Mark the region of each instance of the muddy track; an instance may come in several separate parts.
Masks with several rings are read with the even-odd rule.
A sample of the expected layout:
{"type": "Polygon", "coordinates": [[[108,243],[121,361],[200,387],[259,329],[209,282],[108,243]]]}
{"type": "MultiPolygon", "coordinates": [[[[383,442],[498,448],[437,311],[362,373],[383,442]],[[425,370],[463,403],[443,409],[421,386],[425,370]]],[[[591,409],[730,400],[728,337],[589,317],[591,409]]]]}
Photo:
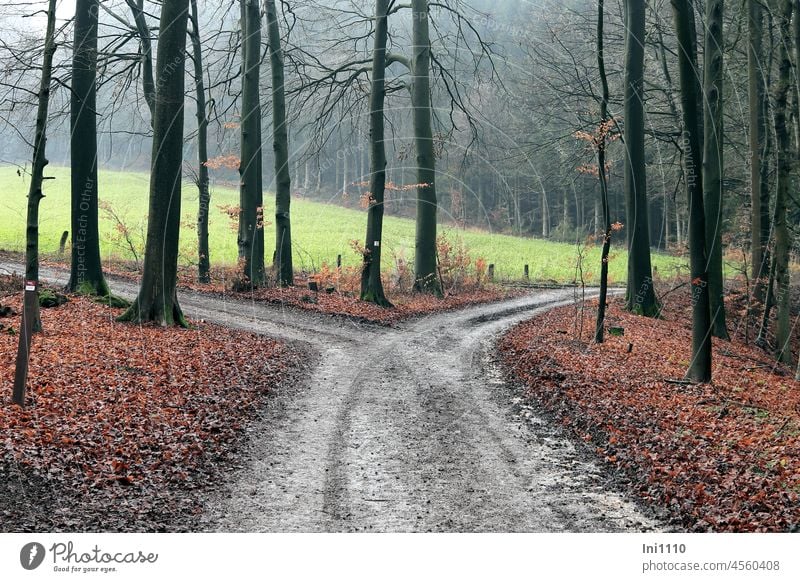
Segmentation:
{"type": "MultiPolygon", "coordinates": [[[[547,290],[507,301],[428,316],[388,328],[261,303],[246,303],[193,293],[181,293],[181,304],[188,316],[304,344],[316,353],[317,363],[307,382],[272,398],[252,432],[240,466],[207,498],[201,528],[213,531],[651,531],[663,527],[615,489],[601,467],[534,411],[515,406],[513,389],[506,385],[492,359],[494,340],[506,328],[543,310],[572,300],[572,290],[547,290]]],[[[114,280],[114,291],[132,298],[137,287],[129,282],[114,280]]],[[[57,282],[65,280],[63,272],[42,269],[42,278],[57,282]]],[[[0,264],[0,272],[14,267],[0,264]]]]}

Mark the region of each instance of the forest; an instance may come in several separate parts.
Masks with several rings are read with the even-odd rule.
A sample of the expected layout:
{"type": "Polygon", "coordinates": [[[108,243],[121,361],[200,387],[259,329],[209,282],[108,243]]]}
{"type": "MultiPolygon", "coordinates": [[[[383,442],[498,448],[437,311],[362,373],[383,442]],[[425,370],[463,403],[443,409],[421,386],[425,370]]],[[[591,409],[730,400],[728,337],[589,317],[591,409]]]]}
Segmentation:
{"type": "Polygon", "coordinates": [[[800,213],[800,0],[161,0],[28,0],[0,5],[0,302],[4,389],[1,411],[0,510],[11,531],[796,531],[800,524],[800,354],[797,233],[800,213]],[[586,452],[589,461],[512,437],[509,417],[586,452]],[[24,479],[49,499],[44,510],[8,502],[24,479]],[[536,504],[574,508],[574,522],[536,521],[536,504]],[[558,474],[569,484],[536,500],[524,492],[558,474]],[[518,473],[507,457],[540,461],[518,473]],[[270,399],[279,399],[284,416],[267,415],[270,399]],[[484,516],[480,488],[496,495],[484,516]],[[589,502],[577,492],[586,486],[597,493],[589,502]]]}

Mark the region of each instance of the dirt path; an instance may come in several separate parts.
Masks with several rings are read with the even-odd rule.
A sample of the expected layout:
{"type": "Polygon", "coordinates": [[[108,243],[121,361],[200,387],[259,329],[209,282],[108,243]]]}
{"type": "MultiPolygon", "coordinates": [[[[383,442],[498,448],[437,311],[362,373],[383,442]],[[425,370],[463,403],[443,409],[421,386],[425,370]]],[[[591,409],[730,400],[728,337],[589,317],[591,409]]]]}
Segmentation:
{"type": "MultiPolygon", "coordinates": [[[[550,290],[499,303],[438,314],[387,329],[258,303],[249,304],[191,293],[181,293],[181,303],[188,316],[311,345],[320,358],[309,382],[273,399],[250,438],[249,449],[240,466],[207,502],[202,528],[213,531],[646,531],[662,528],[612,488],[600,467],[533,411],[515,406],[514,391],[504,383],[491,358],[494,337],[505,329],[543,309],[571,300],[571,291],[550,290]]],[[[130,283],[114,281],[114,292],[132,297],[137,289],[130,283]]],[[[41,277],[54,281],[65,279],[61,272],[44,270],[41,277]]]]}

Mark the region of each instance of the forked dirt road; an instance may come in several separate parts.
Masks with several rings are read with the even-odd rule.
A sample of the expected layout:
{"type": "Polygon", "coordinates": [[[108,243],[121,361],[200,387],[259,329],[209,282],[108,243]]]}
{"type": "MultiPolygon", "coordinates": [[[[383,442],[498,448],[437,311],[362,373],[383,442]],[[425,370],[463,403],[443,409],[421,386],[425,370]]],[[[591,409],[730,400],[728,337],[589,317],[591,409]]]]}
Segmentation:
{"type": "MultiPolygon", "coordinates": [[[[273,397],[251,433],[240,466],[207,498],[201,529],[212,531],[403,531],[526,531],[655,531],[664,527],[614,488],[601,468],[535,411],[522,405],[513,388],[505,383],[492,358],[494,338],[510,326],[538,312],[572,300],[572,291],[549,290],[506,301],[438,314],[386,328],[259,303],[248,303],[191,293],[181,293],[181,304],[188,316],[304,344],[315,359],[308,381],[273,397]]],[[[115,279],[114,290],[124,296],[134,296],[136,286],[115,279]]],[[[43,269],[42,278],[56,282],[65,279],[61,272],[43,269]]]]}

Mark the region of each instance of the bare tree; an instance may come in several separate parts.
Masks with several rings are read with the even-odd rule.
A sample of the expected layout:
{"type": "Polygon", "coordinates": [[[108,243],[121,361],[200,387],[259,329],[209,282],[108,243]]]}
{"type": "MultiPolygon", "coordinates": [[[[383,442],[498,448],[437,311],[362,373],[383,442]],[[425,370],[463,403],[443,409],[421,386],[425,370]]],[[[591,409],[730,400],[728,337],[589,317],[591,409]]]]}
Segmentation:
{"type": "Polygon", "coordinates": [[[625,60],[625,146],[626,158],[625,171],[626,223],[628,254],[627,309],[646,316],[655,316],[658,311],[651,265],[646,173],[644,143],[644,53],[645,31],[645,0],[626,0],[626,22],[627,26],[625,60]]]}
{"type": "Polygon", "coordinates": [[[711,331],[706,246],[706,230],[703,197],[703,177],[699,167],[701,156],[700,131],[698,104],[700,85],[697,74],[696,41],[695,29],[692,24],[693,0],[672,0],[678,46],[679,70],[684,127],[684,141],[686,145],[686,187],[690,211],[689,232],[690,262],[692,297],[692,357],[687,375],[694,382],[707,382],[711,380],[711,331]]]}
{"type": "MultiPolygon", "coordinates": [[[[56,50],[55,34],[56,0],[48,0],[47,22],[44,45],[41,80],[38,95],[38,103],[31,175],[28,196],[26,226],[25,278],[30,281],[39,281],[39,205],[44,196],[43,192],[44,170],[48,162],[46,155],[48,114],[51,88],[53,57],[56,50]]],[[[34,306],[34,320],[31,326],[34,332],[42,331],[38,300],[34,306]]]]}
{"type": "Polygon", "coordinates": [[[772,259],[774,272],[776,292],[776,354],[779,361],[786,363],[791,362],[790,339],[790,290],[789,257],[790,243],[787,222],[787,202],[793,164],[787,117],[787,104],[792,72],[790,53],[792,44],[791,28],[792,0],[773,0],[773,8],[779,31],[779,55],[778,60],[779,74],[774,96],[774,123],[777,146],[776,192],[773,223],[775,231],[775,246],[772,259]]]}
{"type": "Polygon", "coordinates": [[[430,69],[431,50],[429,29],[428,0],[412,0],[412,49],[411,67],[412,77],[411,96],[417,168],[417,207],[415,249],[415,290],[430,293],[441,296],[443,292],[437,272],[437,208],[435,157],[431,115],[430,69]]]}
{"type": "Polygon", "coordinates": [[[385,296],[381,276],[381,249],[384,208],[384,195],[386,176],[386,163],[384,121],[386,53],[388,30],[388,0],[375,0],[375,24],[370,103],[370,171],[367,227],[361,278],[361,299],[386,307],[391,306],[385,296]]]}
{"type": "Polygon", "coordinates": [[[264,256],[263,190],[261,108],[259,92],[261,52],[261,18],[258,0],[240,0],[241,4],[243,38],[242,45],[242,87],[241,150],[239,171],[241,180],[240,193],[239,231],[238,238],[239,256],[243,269],[244,285],[257,287],[263,284],[265,279],[264,256]]]}
{"type": "Polygon", "coordinates": [[[198,156],[197,182],[199,197],[198,217],[197,222],[198,250],[198,282],[203,283],[210,283],[210,257],[208,224],[210,201],[209,174],[207,165],[208,159],[208,122],[204,76],[202,47],[200,35],[197,0],[191,0],[191,11],[189,17],[192,26],[189,32],[192,48],[191,56],[194,67],[196,114],[198,130],[197,140],[198,156]]]}
{"type": "Polygon", "coordinates": [[[600,124],[596,136],[596,143],[602,212],[602,221],[603,242],[601,254],[600,288],[598,302],[598,310],[595,329],[595,342],[601,344],[604,340],[604,324],[607,298],[608,276],[608,264],[612,233],[612,228],[609,204],[606,162],[606,154],[607,134],[611,126],[608,112],[609,94],[609,87],[606,74],[604,44],[604,0],[598,0],[597,29],[597,63],[601,86],[600,109],[600,124]]]}
{"type": "Polygon", "coordinates": [[[100,253],[100,239],[98,219],[97,130],[97,44],[99,0],[77,0],[74,28],[74,42],[72,68],[72,86],[70,106],[71,206],[71,226],[72,232],[71,273],[67,289],[107,297],[110,291],[103,275],[100,253]]]}
{"type": "Polygon", "coordinates": [[[163,325],[187,325],[178,301],[177,292],[177,274],[178,246],[181,215],[181,193],[185,91],[184,86],[187,26],[189,11],[189,0],[173,0],[164,3],[160,17],[159,38],[156,63],[157,81],[150,176],[150,194],[146,246],[142,278],[137,299],[119,320],[137,322],[153,322],[163,325]]]}
{"type": "Polygon", "coordinates": [[[268,30],[268,41],[272,81],[273,142],[274,164],[276,180],[275,204],[276,238],[275,255],[273,268],[278,286],[293,286],[293,269],[290,213],[291,191],[291,180],[289,168],[289,147],[287,127],[286,102],[284,75],[284,62],[278,18],[274,0],[266,0],[266,7],[268,30]]]}

